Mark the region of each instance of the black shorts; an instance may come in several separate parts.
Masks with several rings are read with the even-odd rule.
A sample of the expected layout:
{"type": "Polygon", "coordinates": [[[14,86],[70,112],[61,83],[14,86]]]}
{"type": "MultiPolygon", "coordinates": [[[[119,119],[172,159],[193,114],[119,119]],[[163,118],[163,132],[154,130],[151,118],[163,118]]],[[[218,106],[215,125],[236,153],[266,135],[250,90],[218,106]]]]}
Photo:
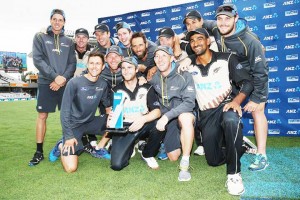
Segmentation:
{"type": "MultiPolygon", "coordinates": [[[[70,152],[70,155],[77,155],[79,156],[83,151],[84,146],[83,145],[82,141],[82,137],[85,133],[86,134],[103,135],[105,131],[106,127],[107,115],[102,115],[98,116],[94,116],[96,117],[91,122],[84,124],[83,124],[76,128],[72,129],[74,136],[78,143],[74,148],[75,152],[70,152]]],[[[67,153],[63,152],[63,155],[67,157],[67,153]]],[[[65,142],[65,138],[63,138],[64,143],[65,142]]]]}
{"type": "Polygon", "coordinates": [[[55,112],[56,108],[57,105],[59,110],[60,110],[62,99],[65,87],[61,87],[58,91],[55,91],[51,90],[49,85],[47,84],[38,84],[37,103],[37,104],[36,108],[37,112],[43,112],[48,113],[55,112]]]}
{"type": "Polygon", "coordinates": [[[164,140],[165,151],[168,153],[180,148],[181,148],[180,134],[180,130],[178,122],[178,118],[171,120],[166,126],[166,134],[164,140]]]}

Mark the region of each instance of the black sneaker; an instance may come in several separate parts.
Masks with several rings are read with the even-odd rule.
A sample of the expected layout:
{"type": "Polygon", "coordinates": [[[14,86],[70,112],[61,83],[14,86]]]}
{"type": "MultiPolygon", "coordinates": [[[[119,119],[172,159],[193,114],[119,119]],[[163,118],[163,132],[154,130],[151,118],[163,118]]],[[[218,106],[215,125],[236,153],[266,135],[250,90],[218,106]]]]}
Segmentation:
{"type": "Polygon", "coordinates": [[[94,149],[91,145],[92,144],[88,143],[84,146],[84,151],[87,153],[91,154],[92,153],[94,149]]]}
{"type": "Polygon", "coordinates": [[[35,152],[34,157],[33,155],[32,161],[31,159],[28,165],[30,166],[34,166],[39,164],[44,158],[43,153],[39,152],[35,152]]]}

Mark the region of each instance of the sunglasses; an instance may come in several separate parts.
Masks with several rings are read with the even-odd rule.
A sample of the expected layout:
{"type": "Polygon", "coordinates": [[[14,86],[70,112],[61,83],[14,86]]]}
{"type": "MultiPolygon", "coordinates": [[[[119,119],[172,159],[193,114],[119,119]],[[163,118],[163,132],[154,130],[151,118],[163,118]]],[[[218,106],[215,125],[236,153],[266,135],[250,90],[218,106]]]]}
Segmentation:
{"type": "Polygon", "coordinates": [[[219,7],[216,11],[216,13],[225,12],[230,12],[234,15],[238,14],[237,13],[237,11],[233,8],[229,6],[222,6],[224,7],[219,7]]]}

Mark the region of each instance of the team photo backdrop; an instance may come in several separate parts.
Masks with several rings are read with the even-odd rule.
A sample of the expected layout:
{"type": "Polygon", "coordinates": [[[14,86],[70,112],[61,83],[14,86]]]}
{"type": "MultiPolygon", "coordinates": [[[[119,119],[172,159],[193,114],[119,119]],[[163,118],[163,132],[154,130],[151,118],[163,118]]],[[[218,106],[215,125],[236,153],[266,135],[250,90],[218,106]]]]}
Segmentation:
{"type": "MultiPolygon", "coordinates": [[[[156,9],[146,10],[102,18],[98,18],[98,23],[105,23],[110,27],[111,33],[115,38],[117,35],[114,27],[119,21],[124,21],[131,25],[132,31],[140,31],[144,32],[149,40],[156,41],[160,29],[165,26],[170,27],[178,34],[186,30],[182,22],[185,14],[191,9],[195,9],[199,11],[204,19],[215,19],[215,11],[218,6],[224,3],[234,3],[238,9],[239,16],[247,20],[252,31],[258,35],[266,50],[266,56],[269,66],[269,96],[265,112],[268,120],[269,128],[268,132],[269,136],[300,136],[300,86],[299,82],[300,70],[299,56],[300,44],[299,36],[300,28],[300,20],[299,16],[300,4],[300,0],[227,0],[223,1],[217,0],[213,1],[197,1],[190,3],[156,9]]],[[[243,131],[244,135],[253,135],[253,120],[251,115],[245,113],[243,116],[244,129],[243,131]]]]}

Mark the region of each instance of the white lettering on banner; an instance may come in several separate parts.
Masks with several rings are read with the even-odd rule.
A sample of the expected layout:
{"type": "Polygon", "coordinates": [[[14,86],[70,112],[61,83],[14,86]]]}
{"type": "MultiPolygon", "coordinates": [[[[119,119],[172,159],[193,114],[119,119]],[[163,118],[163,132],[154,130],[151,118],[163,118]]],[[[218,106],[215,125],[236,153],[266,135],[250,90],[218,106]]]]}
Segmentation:
{"type": "Polygon", "coordinates": [[[273,135],[279,135],[280,134],[280,130],[278,129],[269,129],[268,132],[268,134],[273,135]]]}
{"type": "Polygon", "coordinates": [[[291,97],[293,98],[288,98],[288,103],[299,103],[300,101],[299,97],[291,97]]]}
{"type": "Polygon", "coordinates": [[[298,38],[298,32],[292,32],[290,33],[286,33],[285,36],[287,38],[298,38]]]}
{"type": "Polygon", "coordinates": [[[264,5],[264,8],[269,8],[276,7],[276,2],[268,2],[270,3],[266,3],[262,4],[264,5]]]}
{"type": "Polygon", "coordinates": [[[210,2],[205,2],[204,5],[204,7],[214,6],[214,1],[208,1],[210,2]]]}
{"type": "Polygon", "coordinates": [[[287,131],[287,133],[285,134],[290,135],[297,135],[297,131],[287,131]]]}
{"type": "Polygon", "coordinates": [[[292,54],[290,55],[286,55],[286,60],[298,60],[298,54],[292,54]]]}
{"type": "Polygon", "coordinates": [[[300,124],[300,119],[288,119],[288,124],[300,124]]]}
{"type": "Polygon", "coordinates": [[[266,24],[265,26],[265,30],[268,30],[277,29],[277,24],[266,24]]]}
{"type": "Polygon", "coordinates": [[[271,114],[279,114],[280,112],[279,108],[275,108],[273,109],[268,109],[268,113],[271,114]]]}
{"type": "Polygon", "coordinates": [[[289,11],[285,11],[285,16],[293,16],[298,15],[298,10],[291,10],[289,11]]]}
{"type": "Polygon", "coordinates": [[[269,72],[277,72],[278,71],[278,67],[276,66],[272,66],[274,67],[269,67],[269,72]]]}
{"type": "Polygon", "coordinates": [[[285,112],[288,114],[297,114],[297,110],[295,109],[289,109],[285,112]]]}

